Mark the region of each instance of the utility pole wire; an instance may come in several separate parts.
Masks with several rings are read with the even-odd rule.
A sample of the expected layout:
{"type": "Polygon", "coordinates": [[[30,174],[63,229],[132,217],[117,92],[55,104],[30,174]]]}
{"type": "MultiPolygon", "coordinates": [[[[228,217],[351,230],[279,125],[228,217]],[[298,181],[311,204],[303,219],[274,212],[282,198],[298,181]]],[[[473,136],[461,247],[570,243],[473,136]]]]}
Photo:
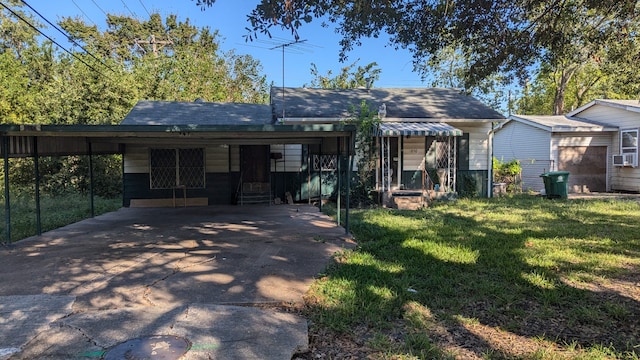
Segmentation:
{"type": "Polygon", "coordinates": [[[145,11],[149,17],[150,18],[151,18],[151,14],[150,13],[147,9],[142,0],[139,0],[140,3],[145,11]]]}
{"type": "Polygon", "coordinates": [[[70,41],[74,44],[78,46],[89,55],[104,66],[113,72],[115,72],[115,70],[109,66],[100,59],[77,42],[67,33],[54,24],[46,18],[25,1],[23,0],[22,1],[25,5],[39,16],[46,22],[66,37],[70,41]]]}
{"type": "Polygon", "coordinates": [[[94,4],[105,16],[106,18],[107,14],[98,4],[97,4],[95,0],[91,0],[94,4]]]}
{"type": "Polygon", "coordinates": [[[127,10],[132,14],[134,18],[137,18],[138,17],[127,5],[124,0],[121,0],[122,3],[127,10]]]}
{"type": "Polygon", "coordinates": [[[59,47],[72,56],[92,70],[102,76],[110,80],[110,78],[105,75],[86,62],[75,54],[66,49],[66,48],[50,37],[44,33],[39,29],[10,8],[6,5],[0,1],[0,5],[3,7],[16,17],[25,23],[30,27],[59,47]]]}
{"type": "Polygon", "coordinates": [[[71,0],[76,7],[80,10],[85,17],[87,19],[92,23],[97,26],[97,23],[90,18],[79,5],[74,1],[76,0],[71,0]]]}
{"type": "Polygon", "coordinates": [[[156,40],[155,35],[151,35],[149,40],[140,40],[136,39],[133,41],[137,44],[136,45],[140,46],[140,44],[148,44],[152,45],[152,51],[155,57],[159,56],[158,55],[158,50],[160,50],[161,49],[166,45],[173,45],[173,40],[161,41],[156,40]],[[160,49],[158,49],[157,45],[161,45],[160,49]]]}

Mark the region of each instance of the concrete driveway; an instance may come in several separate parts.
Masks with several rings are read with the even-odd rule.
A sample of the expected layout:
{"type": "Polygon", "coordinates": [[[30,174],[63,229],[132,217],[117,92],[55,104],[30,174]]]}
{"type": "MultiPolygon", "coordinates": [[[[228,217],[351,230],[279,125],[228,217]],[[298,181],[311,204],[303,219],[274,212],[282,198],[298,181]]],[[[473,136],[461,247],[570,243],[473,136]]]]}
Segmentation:
{"type": "Polygon", "coordinates": [[[302,303],[302,297],[315,277],[326,268],[334,253],[355,246],[346,236],[344,230],[313,206],[238,206],[156,209],[125,208],[21,241],[9,248],[0,249],[0,359],[24,359],[117,358],[118,346],[131,346],[137,352],[144,346],[151,346],[157,358],[206,359],[290,359],[295,352],[305,350],[307,345],[307,321],[296,315],[267,308],[264,304],[302,303]],[[183,340],[189,349],[182,358],[183,346],[183,340]],[[160,357],[159,349],[168,353],[168,357],[160,357]]]}

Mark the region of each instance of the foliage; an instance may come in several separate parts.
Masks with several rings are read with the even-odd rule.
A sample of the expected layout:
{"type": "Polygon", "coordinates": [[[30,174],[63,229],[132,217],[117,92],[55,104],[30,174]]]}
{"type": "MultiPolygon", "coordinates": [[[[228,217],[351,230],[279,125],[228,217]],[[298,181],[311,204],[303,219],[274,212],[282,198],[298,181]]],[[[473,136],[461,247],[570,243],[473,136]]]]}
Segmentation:
{"type": "Polygon", "coordinates": [[[381,71],[378,67],[377,63],[372,62],[363,67],[359,66],[354,70],[358,60],[349,65],[341,68],[340,73],[334,76],[331,70],[327,71],[326,75],[321,75],[315,63],[311,63],[311,74],[314,78],[309,86],[313,88],[334,89],[370,88],[373,86],[373,82],[379,79],[381,71]]]}
{"type": "Polygon", "coordinates": [[[469,174],[464,173],[460,178],[461,184],[459,192],[459,196],[463,198],[473,198],[478,196],[477,181],[475,177],[469,174]]]}
{"type": "MultiPolygon", "coordinates": [[[[278,27],[291,31],[294,36],[298,36],[297,29],[317,18],[336,25],[336,32],[342,36],[340,58],[344,60],[348,51],[359,45],[362,38],[377,37],[384,32],[389,33],[391,45],[408,49],[413,53],[416,66],[427,61],[444,49],[458,46],[469,62],[464,74],[465,88],[471,88],[492,74],[500,72],[512,73],[524,79],[528,67],[541,59],[556,64],[558,55],[565,56],[581,46],[588,52],[622,38],[635,40],[635,32],[626,30],[638,17],[637,1],[633,0],[616,1],[612,0],[599,1],[581,0],[559,1],[528,0],[458,1],[380,1],[360,0],[348,2],[325,0],[300,0],[280,1],[262,0],[247,17],[251,24],[248,39],[253,39],[262,34],[270,34],[271,28],[278,27]]],[[[212,5],[216,0],[197,0],[200,6],[212,5]]]]}
{"type": "Polygon", "coordinates": [[[504,162],[494,157],[493,160],[493,176],[494,182],[501,183],[507,183],[507,191],[515,191],[519,181],[518,177],[520,176],[522,171],[522,167],[519,160],[515,159],[508,162],[504,162]]]}
{"type": "MultiPolygon", "coordinates": [[[[106,15],[106,30],[101,30],[78,19],[64,18],[59,23],[89,54],[71,49],[73,56],[53,47],[50,42],[42,40],[37,32],[2,7],[0,11],[0,122],[22,124],[118,124],[139,99],[192,101],[198,98],[208,101],[263,103],[268,101],[267,83],[259,62],[250,56],[220,51],[218,33],[207,28],[198,28],[186,20],[181,22],[176,15],[161,16],[155,13],[146,21],[115,15],[106,15]]],[[[89,189],[89,160],[84,155],[56,158],[41,158],[39,164],[41,171],[41,191],[54,196],[76,190],[84,195],[89,189]]],[[[95,193],[108,197],[120,193],[122,188],[121,160],[119,156],[94,156],[95,193]]],[[[33,188],[33,159],[11,159],[10,182],[21,190],[33,188]]],[[[9,7],[40,27],[28,11],[23,11],[23,2],[10,0],[9,7]]]]}
{"type": "MultiPolygon", "coordinates": [[[[88,196],[67,192],[53,196],[44,194],[41,199],[41,224],[43,232],[61,227],[87,218],[91,216],[90,201],[88,196]]],[[[11,225],[12,241],[16,241],[27,237],[36,235],[36,229],[35,200],[31,194],[19,191],[19,189],[12,189],[11,204],[11,225]]],[[[106,198],[97,195],[94,199],[95,213],[98,215],[116,210],[122,206],[121,199],[117,198],[106,198]]],[[[5,214],[5,209],[3,205],[0,209],[1,220],[0,225],[0,243],[6,241],[5,214]]]]}
{"type": "Polygon", "coordinates": [[[351,110],[356,115],[345,122],[356,125],[355,146],[355,158],[357,162],[357,170],[352,179],[351,199],[354,204],[360,206],[373,204],[377,201],[373,193],[375,189],[375,177],[378,154],[374,132],[381,120],[377,112],[368,105],[366,101],[362,101],[358,111],[351,110]]]}
{"type": "Polygon", "coordinates": [[[640,205],[636,201],[582,200],[552,201],[531,195],[486,199],[461,199],[454,203],[438,202],[423,211],[403,211],[384,209],[352,211],[351,225],[359,246],[356,250],[336,255],[336,262],[321,279],[317,280],[306,295],[308,310],[315,326],[349,335],[356,329],[365,329],[368,334],[385,334],[395,339],[385,351],[388,358],[414,351],[415,333],[427,336],[422,343],[442,346],[442,341],[458,348],[472,346],[474,356],[491,350],[500,358],[588,358],[605,347],[611,358],[637,358],[639,354],[635,346],[640,318],[640,305],[634,299],[638,290],[627,285],[637,277],[634,270],[640,263],[636,254],[640,243],[636,233],[640,225],[640,205]]]}

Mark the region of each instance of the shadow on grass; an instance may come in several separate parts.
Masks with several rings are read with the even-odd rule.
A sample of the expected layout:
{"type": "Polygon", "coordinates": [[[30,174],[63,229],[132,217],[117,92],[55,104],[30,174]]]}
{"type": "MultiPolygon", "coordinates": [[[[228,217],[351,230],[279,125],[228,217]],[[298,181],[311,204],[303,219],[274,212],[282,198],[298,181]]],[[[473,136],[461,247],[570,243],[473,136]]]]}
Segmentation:
{"type": "Polygon", "coordinates": [[[539,198],[500,199],[462,201],[436,205],[423,211],[407,212],[382,209],[354,212],[352,230],[359,243],[359,250],[338,258],[338,265],[329,270],[329,276],[318,283],[311,293],[311,309],[318,321],[335,330],[344,331],[359,324],[382,328],[407,316],[407,305],[418,303],[427,309],[439,323],[444,324],[460,347],[473,349],[477,356],[514,357],[514,353],[495,344],[487,337],[469,330],[469,324],[479,324],[532,340],[546,339],[559,346],[576,345],[586,348],[606,347],[618,356],[639,356],[640,350],[636,347],[640,329],[640,307],[637,284],[640,219],[640,207],[636,202],[570,201],[550,201],[539,198]]]}

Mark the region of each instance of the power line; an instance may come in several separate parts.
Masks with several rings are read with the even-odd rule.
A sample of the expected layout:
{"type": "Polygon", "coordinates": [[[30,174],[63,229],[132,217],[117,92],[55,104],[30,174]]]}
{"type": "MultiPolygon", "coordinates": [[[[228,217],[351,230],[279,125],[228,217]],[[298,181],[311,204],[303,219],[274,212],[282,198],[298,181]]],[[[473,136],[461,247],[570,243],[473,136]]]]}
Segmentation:
{"type": "Polygon", "coordinates": [[[127,5],[124,0],[121,0],[122,3],[127,10],[132,14],[134,18],[137,18],[137,16],[127,5]]]}
{"type": "Polygon", "coordinates": [[[150,13],[147,9],[142,0],[139,0],[140,3],[145,11],[149,17],[150,18],[151,18],[151,14],[150,13]]]}
{"type": "Polygon", "coordinates": [[[115,70],[106,64],[100,59],[98,58],[92,53],[85,48],[80,44],[73,39],[70,35],[54,24],[41,14],[25,1],[21,1],[30,9],[34,12],[55,29],[66,37],[70,41],[74,44],[78,46],[89,55],[104,66],[113,72],[115,72],[115,70]]]}
{"type": "Polygon", "coordinates": [[[90,18],[79,5],[74,1],[76,0],[71,0],[76,7],[80,10],[85,17],[87,19],[92,23],[97,26],[97,23],[90,18]]]}
{"type": "Polygon", "coordinates": [[[25,23],[30,27],[59,47],[66,52],[91,69],[95,72],[104,77],[110,80],[110,78],[106,76],[98,70],[73,53],[68,50],[63,46],[53,39],[44,33],[38,28],[25,19],[20,15],[4,4],[4,3],[0,2],[0,5],[3,7],[16,17],[25,23]]]}
{"type": "Polygon", "coordinates": [[[98,4],[97,4],[95,0],[91,0],[94,4],[105,16],[106,18],[107,14],[98,4]]]}

